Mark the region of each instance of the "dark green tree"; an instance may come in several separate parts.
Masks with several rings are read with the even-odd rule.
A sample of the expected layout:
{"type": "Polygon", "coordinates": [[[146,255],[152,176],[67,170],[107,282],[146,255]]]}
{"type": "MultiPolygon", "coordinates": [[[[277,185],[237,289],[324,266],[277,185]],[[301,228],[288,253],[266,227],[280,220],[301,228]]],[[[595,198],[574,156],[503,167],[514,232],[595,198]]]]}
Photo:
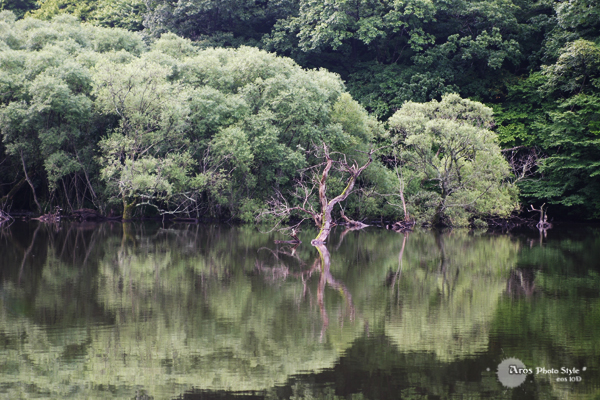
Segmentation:
{"type": "Polygon", "coordinates": [[[165,0],[154,0],[147,3],[148,9],[144,16],[144,26],[152,35],[159,36],[163,33],[170,32],[192,39],[206,41],[208,45],[232,46],[243,44],[256,44],[264,34],[268,33],[277,20],[293,13],[297,6],[297,0],[271,0],[258,2],[251,0],[191,0],[176,2],[165,0]]]}
{"type": "Polygon", "coordinates": [[[37,2],[34,0],[0,0],[0,11],[5,10],[13,12],[17,18],[23,17],[27,12],[36,8],[37,2]]]}
{"type": "Polygon", "coordinates": [[[525,57],[538,50],[549,23],[545,15],[551,8],[529,2],[505,1],[451,2],[414,0],[406,2],[365,0],[355,2],[337,1],[325,3],[301,0],[298,14],[279,21],[265,42],[268,47],[293,57],[306,66],[325,66],[347,77],[350,91],[365,107],[386,119],[407,100],[425,102],[451,92],[458,92],[464,96],[492,99],[503,90],[504,80],[517,72],[527,61],[525,57]]]}

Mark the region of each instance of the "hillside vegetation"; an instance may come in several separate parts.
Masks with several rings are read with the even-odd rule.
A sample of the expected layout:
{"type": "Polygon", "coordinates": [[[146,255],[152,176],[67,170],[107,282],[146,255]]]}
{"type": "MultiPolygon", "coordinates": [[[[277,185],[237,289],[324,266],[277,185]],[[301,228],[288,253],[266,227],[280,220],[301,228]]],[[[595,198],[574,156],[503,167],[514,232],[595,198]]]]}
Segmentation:
{"type": "MultiPolygon", "coordinates": [[[[553,215],[587,218],[600,218],[600,90],[599,5],[583,0],[569,2],[492,0],[475,2],[409,1],[218,1],[192,0],[184,2],[121,0],[82,1],[3,1],[0,28],[0,132],[0,208],[28,208],[43,214],[58,205],[67,210],[88,207],[131,217],[145,215],[205,216],[252,221],[276,193],[297,202],[298,184],[306,174],[317,173],[321,160],[313,149],[322,142],[360,164],[369,148],[380,148],[375,161],[361,176],[354,194],[341,206],[354,218],[396,220],[405,217],[398,195],[405,197],[409,215],[422,222],[463,225],[488,216],[505,217],[524,205],[549,203],[553,215]]],[[[343,176],[332,175],[327,189],[336,194],[343,186],[343,176]]]]}

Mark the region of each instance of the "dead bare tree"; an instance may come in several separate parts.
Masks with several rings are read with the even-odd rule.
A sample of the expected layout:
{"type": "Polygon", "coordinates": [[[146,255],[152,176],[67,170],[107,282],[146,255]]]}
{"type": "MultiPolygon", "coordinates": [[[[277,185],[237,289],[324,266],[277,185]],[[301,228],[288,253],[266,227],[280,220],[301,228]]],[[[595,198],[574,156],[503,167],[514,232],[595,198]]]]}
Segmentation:
{"type": "MultiPolygon", "coordinates": [[[[360,175],[372,162],[376,148],[366,152],[368,159],[361,167],[356,161],[348,162],[346,155],[342,154],[337,161],[333,159],[328,146],[323,142],[321,157],[325,159],[324,163],[314,167],[309,168],[309,170],[324,165],[320,180],[315,176],[310,184],[302,180],[297,181],[296,192],[292,194],[299,200],[299,205],[291,206],[281,192],[277,191],[275,196],[268,203],[269,208],[258,216],[257,221],[269,216],[274,217],[278,220],[275,227],[291,215],[293,211],[300,211],[312,219],[320,230],[316,238],[311,241],[312,245],[324,244],[328,237],[332,228],[335,224],[332,214],[336,205],[346,200],[353,191],[357,179],[360,175]],[[332,199],[327,198],[327,179],[332,168],[344,174],[348,174],[344,190],[338,195],[332,199]],[[318,195],[318,203],[321,209],[317,212],[314,208],[311,201],[316,191],[318,195]]],[[[363,227],[367,225],[351,220],[344,215],[347,224],[363,227]]],[[[295,229],[306,219],[302,219],[299,223],[289,229],[295,229]]]]}
{"type": "Polygon", "coordinates": [[[296,226],[291,229],[291,230],[289,234],[292,238],[292,240],[283,241],[281,240],[275,240],[275,243],[291,244],[295,244],[298,245],[302,243],[298,236],[299,231],[301,230],[296,226]]]}
{"type": "Polygon", "coordinates": [[[340,215],[345,222],[346,227],[349,228],[346,230],[357,230],[365,228],[369,226],[369,225],[362,223],[363,222],[353,220],[347,217],[344,212],[343,207],[340,211],[340,215]]]}
{"type": "Polygon", "coordinates": [[[539,222],[535,226],[539,229],[547,229],[552,228],[552,224],[547,221],[547,206],[544,210],[545,203],[539,208],[541,209],[535,209],[532,204],[530,207],[529,212],[537,212],[540,214],[539,217],[539,222]]]}
{"type": "Polygon", "coordinates": [[[544,155],[538,147],[516,146],[511,148],[501,150],[501,151],[508,162],[511,168],[513,176],[513,183],[515,183],[528,178],[534,175],[540,160],[544,159],[544,155]]]}

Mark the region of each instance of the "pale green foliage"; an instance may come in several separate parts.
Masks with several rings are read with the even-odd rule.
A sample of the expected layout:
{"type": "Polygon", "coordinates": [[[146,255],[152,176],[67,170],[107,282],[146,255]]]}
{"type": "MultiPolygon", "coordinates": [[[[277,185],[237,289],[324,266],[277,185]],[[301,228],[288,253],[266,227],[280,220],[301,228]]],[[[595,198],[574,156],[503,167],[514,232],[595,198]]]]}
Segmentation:
{"type": "Polygon", "coordinates": [[[103,26],[124,28],[133,31],[138,31],[143,29],[143,12],[146,11],[146,3],[142,0],[102,0],[97,2],[97,6],[91,14],[89,19],[92,23],[103,26]]]}
{"type": "MultiPolygon", "coordinates": [[[[91,131],[88,127],[92,120],[92,102],[88,95],[91,89],[91,75],[88,68],[76,61],[73,56],[82,51],[83,46],[91,48],[101,45],[112,47],[100,35],[96,35],[97,28],[89,27],[82,28],[74,22],[72,17],[62,17],[54,23],[28,19],[17,21],[7,19],[0,23],[0,36],[6,46],[2,52],[0,67],[2,71],[0,82],[3,106],[0,110],[0,123],[6,152],[17,159],[22,158],[26,168],[33,172],[37,169],[45,170],[49,190],[54,193],[63,180],[84,179],[80,175],[91,164],[89,135],[91,131]]],[[[116,33],[110,41],[120,35],[116,33]]]]}
{"type": "Polygon", "coordinates": [[[156,201],[167,199],[187,187],[193,162],[186,148],[184,133],[187,127],[187,117],[189,110],[186,106],[186,101],[189,95],[179,84],[167,81],[170,70],[140,59],[128,64],[101,63],[95,69],[94,79],[97,110],[105,114],[114,113],[120,117],[119,127],[99,143],[101,151],[102,178],[109,183],[108,189],[112,192],[117,192],[125,203],[140,198],[152,204],[156,201]]]}
{"type": "MultiPolygon", "coordinates": [[[[333,107],[332,120],[338,123],[342,126],[343,131],[349,135],[349,137],[353,137],[364,142],[370,142],[373,138],[374,133],[378,133],[376,124],[374,120],[370,118],[364,108],[347,93],[343,93],[333,107]]],[[[359,143],[351,143],[355,145],[359,143]]]]}
{"type": "MultiPolygon", "coordinates": [[[[307,154],[313,144],[326,140],[336,152],[364,146],[379,132],[380,126],[349,95],[343,94],[344,89],[340,77],[322,70],[302,70],[292,60],[247,47],[235,50],[221,49],[208,49],[193,57],[183,58],[177,68],[183,84],[199,87],[191,101],[192,137],[196,144],[196,152],[209,153],[229,175],[230,183],[223,186],[215,200],[236,212],[237,204],[250,204],[242,198],[252,197],[253,193],[263,200],[276,187],[289,188],[299,169],[306,167],[309,161],[307,154]]],[[[245,207],[244,216],[249,208],[245,207]]]]}
{"type": "Polygon", "coordinates": [[[189,56],[194,56],[197,50],[191,40],[182,38],[172,33],[166,33],[161,36],[160,39],[153,42],[151,48],[156,52],[168,55],[174,58],[179,59],[189,56]]]}
{"type": "Polygon", "coordinates": [[[64,48],[71,53],[80,51],[85,48],[100,52],[125,50],[138,55],[144,50],[145,46],[141,38],[138,34],[121,29],[105,29],[79,23],[76,18],[70,15],[58,15],[50,21],[43,21],[32,18],[28,18],[10,23],[5,21],[0,29],[0,38],[14,50],[39,50],[48,44],[53,44],[64,48]]]}
{"type": "Polygon", "coordinates": [[[600,87],[600,46],[592,42],[582,39],[578,39],[564,47],[558,59],[554,64],[542,67],[543,74],[549,79],[543,88],[547,91],[560,91],[568,93],[575,93],[579,94],[589,87],[599,89],[600,87]]]}
{"type": "Polygon", "coordinates": [[[460,98],[457,94],[444,96],[440,102],[434,101],[427,103],[407,103],[389,119],[389,123],[393,141],[402,147],[402,158],[410,170],[409,179],[421,181],[418,190],[409,193],[409,204],[417,218],[434,223],[446,223],[452,225],[467,225],[471,216],[488,214],[507,216],[516,206],[516,189],[505,181],[509,174],[508,164],[501,155],[496,136],[490,129],[493,125],[492,110],[480,103],[460,98]]]}
{"type": "MultiPolygon", "coordinates": [[[[247,221],[276,190],[288,194],[301,169],[320,161],[309,152],[315,143],[326,142],[333,151],[345,152],[360,162],[364,154],[352,150],[367,150],[370,142],[382,134],[382,126],[348,95],[339,76],[323,70],[304,70],[290,59],[248,47],[236,49],[199,49],[190,41],[168,33],[146,46],[140,35],[117,28],[107,29],[79,23],[73,15],[58,15],[47,21],[31,18],[17,21],[5,14],[0,29],[1,52],[0,95],[4,105],[1,122],[6,152],[15,158],[21,158],[36,172],[42,168],[51,195],[61,187],[66,201],[77,191],[78,206],[91,201],[100,208],[122,201],[128,211],[135,204],[149,204],[163,212],[205,213],[226,218],[242,216],[247,221]]],[[[363,205],[352,203],[347,206],[365,216],[376,216],[380,202],[366,196],[363,205]]],[[[387,174],[368,174],[360,183],[364,187],[379,185],[378,192],[385,192],[387,174]]]]}

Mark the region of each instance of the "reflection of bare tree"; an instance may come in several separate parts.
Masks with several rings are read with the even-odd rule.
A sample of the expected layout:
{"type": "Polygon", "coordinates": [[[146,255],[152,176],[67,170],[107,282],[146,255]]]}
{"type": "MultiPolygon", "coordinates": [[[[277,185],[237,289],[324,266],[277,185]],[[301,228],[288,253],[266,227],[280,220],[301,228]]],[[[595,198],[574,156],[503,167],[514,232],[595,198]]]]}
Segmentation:
{"type": "MultiPolygon", "coordinates": [[[[295,259],[301,266],[305,266],[307,264],[302,260],[301,260],[296,251],[300,244],[299,242],[293,246],[284,246],[276,250],[265,247],[258,248],[258,251],[265,250],[271,253],[279,265],[275,267],[266,267],[263,263],[256,260],[255,263],[255,268],[260,272],[264,274],[271,274],[272,279],[273,281],[280,280],[285,280],[290,273],[290,269],[280,260],[280,255],[286,256],[295,259]]],[[[304,272],[299,275],[303,277],[304,272]]],[[[298,274],[293,274],[294,276],[298,276],[298,274]]],[[[312,267],[310,271],[312,275],[312,267]]]]}
{"type": "Polygon", "coordinates": [[[85,273],[83,267],[95,259],[95,253],[103,250],[98,248],[97,242],[102,241],[102,237],[106,230],[100,225],[94,225],[75,223],[62,223],[58,229],[59,224],[53,224],[34,222],[27,224],[17,221],[15,229],[0,229],[0,237],[4,246],[1,251],[3,263],[0,269],[4,266],[9,267],[2,273],[7,273],[9,268],[14,268],[15,278],[20,284],[26,281],[34,283],[26,278],[29,270],[40,272],[48,261],[60,260],[61,264],[76,266],[81,274],[85,273]],[[26,236],[21,233],[28,232],[26,236]]]}
{"type": "Polygon", "coordinates": [[[351,225],[347,225],[343,232],[340,235],[340,237],[337,245],[335,249],[336,250],[338,250],[343,242],[343,241],[345,237],[349,232],[362,230],[364,227],[369,226],[364,224],[360,225],[355,225],[349,224],[351,225]]]}
{"type": "Polygon", "coordinates": [[[36,238],[40,229],[41,224],[38,224],[34,232],[33,237],[29,246],[25,251],[23,257],[18,276],[18,282],[20,285],[21,281],[22,275],[27,258],[29,257],[35,244],[36,238]]]}
{"type": "Polygon", "coordinates": [[[323,326],[320,339],[322,340],[329,324],[328,316],[324,304],[324,290],[327,283],[330,286],[335,290],[341,292],[349,308],[350,315],[350,319],[353,320],[355,315],[355,309],[352,300],[352,296],[344,284],[338,281],[331,275],[330,268],[331,264],[330,255],[325,245],[323,244],[313,244],[319,252],[320,256],[321,274],[318,289],[317,298],[323,322],[323,326]]]}
{"type": "Polygon", "coordinates": [[[10,220],[11,218],[9,214],[4,212],[1,208],[0,211],[0,226],[2,226],[2,224],[10,220]]]}
{"type": "Polygon", "coordinates": [[[543,247],[544,241],[544,239],[547,239],[547,230],[548,228],[537,226],[537,228],[539,232],[539,237],[536,241],[536,239],[531,239],[531,238],[527,240],[528,243],[530,248],[534,248],[534,245],[539,244],[540,247],[543,247]]]}
{"type": "Polygon", "coordinates": [[[511,295],[517,297],[524,295],[528,297],[532,296],[536,291],[535,282],[535,271],[530,269],[518,268],[510,272],[511,274],[507,282],[507,287],[506,291],[511,295]]]}
{"type": "Polygon", "coordinates": [[[56,249],[59,258],[63,260],[69,260],[74,263],[84,266],[87,265],[88,260],[92,251],[96,246],[97,237],[102,235],[103,231],[102,226],[96,223],[88,222],[78,223],[74,222],[68,224],[66,229],[61,230],[62,234],[57,236],[49,235],[49,239],[51,247],[56,249]],[[86,235],[87,232],[91,232],[91,235],[86,235]]]}
{"type": "Polygon", "coordinates": [[[14,220],[10,215],[4,212],[0,209],[0,237],[9,236],[10,236],[10,231],[8,228],[13,224],[14,220]]]}
{"type": "MultiPolygon", "coordinates": [[[[403,240],[401,249],[399,254],[398,261],[398,268],[396,272],[392,277],[391,284],[391,293],[393,296],[394,288],[395,286],[397,281],[401,278],[403,266],[403,255],[408,237],[409,233],[405,232],[403,235],[403,240]]],[[[400,289],[398,284],[398,291],[400,289]]],[[[399,295],[398,298],[399,300],[399,295]]]]}
{"type": "Polygon", "coordinates": [[[304,269],[299,272],[292,272],[289,267],[282,262],[280,256],[281,254],[295,258],[303,266],[308,265],[298,257],[295,251],[297,246],[291,248],[291,250],[281,249],[275,251],[265,248],[258,249],[261,250],[266,249],[272,253],[277,261],[277,266],[273,267],[266,267],[263,262],[256,261],[256,268],[261,274],[270,275],[272,280],[284,280],[290,277],[301,278],[303,285],[303,298],[310,292],[307,284],[309,280],[316,271],[320,272],[317,294],[317,299],[323,323],[320,336],[320,340],[322,340],[329,324],[329,318],[325,306],[324,292],[327,286],[342,294],[348,308],[350,320],[354,320],[355,314],[355,309],[352,299],[351,293],[343,283],[334,278],[330,271],[331,263],[330,253],[324,244],[313,244],[319,253],[319,257],[316,258],[309,269],[304,269]]]}

